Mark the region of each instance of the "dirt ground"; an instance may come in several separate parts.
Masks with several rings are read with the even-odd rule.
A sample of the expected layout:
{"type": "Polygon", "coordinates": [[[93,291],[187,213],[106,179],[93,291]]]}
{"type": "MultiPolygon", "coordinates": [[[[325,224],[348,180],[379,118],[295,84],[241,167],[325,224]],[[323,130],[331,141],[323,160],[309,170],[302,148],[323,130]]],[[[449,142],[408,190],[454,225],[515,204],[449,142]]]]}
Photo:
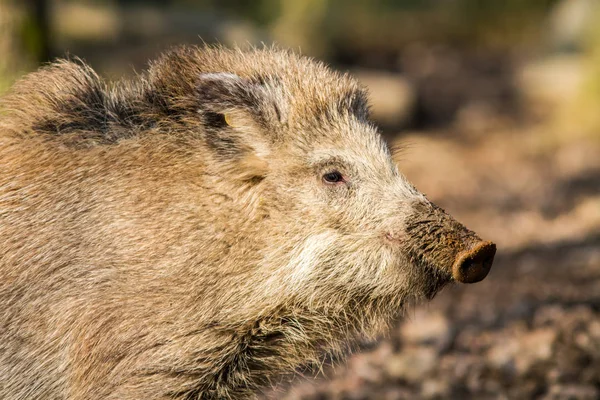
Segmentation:
{"type": "Polygon", "coordinates": [[[448,287],[431,302],[409,310],[388,336],[350,357],[348,362],[329,368],[318,378],[299,378],[291,389],[284,390],[275,397],[285,399],[402,399],[425,398],[462,399],[600,399],[600,142],[595,136],[557,137],[549,133],[542,124],[509,123],[494,126],[456,127],[445,131],[406,133],[392,144],[400,149],[396,156],[401,169],[416,186],[470,228],[498,244],[497,258],[489,275],[481,284],[448,287]]]}

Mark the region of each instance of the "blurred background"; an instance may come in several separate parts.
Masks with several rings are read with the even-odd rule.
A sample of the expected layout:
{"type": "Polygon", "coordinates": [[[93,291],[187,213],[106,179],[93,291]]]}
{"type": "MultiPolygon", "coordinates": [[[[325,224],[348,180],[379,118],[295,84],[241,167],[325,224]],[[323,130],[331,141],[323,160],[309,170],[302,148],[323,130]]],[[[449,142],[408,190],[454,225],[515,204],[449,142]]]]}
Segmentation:
{"type": "Polygon", "coordinates": [[[0,92],[7,90],[16,78],[52,59],[70,54],[84,58],[109,81],[144,69],[147,61],[171,45],[187,43],[258,44],[275,43],[324,60],[337,69],[352,72],[370,90],[374,117],[393,148],[401,169],[416,186],[466,225],[498,244],[497,260],[488,278],[478,285],[446,288],[433,302],[410,309],[386,339],[366,345],[345,364],[329,367],[317,378],[299,378],[293,385],[264,395],[272,399],[402,399],[425,398],[462,399],[600,399],[600,3],[596,0],[297,0],[111,0],[0,0],[0,92]]]}

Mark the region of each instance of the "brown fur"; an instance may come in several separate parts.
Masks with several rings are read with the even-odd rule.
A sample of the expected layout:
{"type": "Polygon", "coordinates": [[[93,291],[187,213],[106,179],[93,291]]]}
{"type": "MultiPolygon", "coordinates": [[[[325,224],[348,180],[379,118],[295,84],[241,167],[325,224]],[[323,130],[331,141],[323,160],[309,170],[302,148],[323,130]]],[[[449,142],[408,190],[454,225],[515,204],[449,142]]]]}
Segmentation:
{"type": "Polygon", "coordinates": [[[300,367],[320,362],[325,354],[338,353],[354,340],[379,335],[409,300],[432,297],[451,278],[450,267],[456,254],[477,237],[431,204],[399,174],[383,142],[367,118],[366,94],[352,78],[334,73],[321,64],[286,51],[267,49],[243,51],[218,48],[179,48],[163,56],[134,81],[106,85],[90,68],[77,61],[60,61],[25,77],[4,100],[0,126],[0,399],[145,399],[248,398],[300,367]],[[333,169],[341,170],[347,182],[329,185],[320,178],[333,169]]]}

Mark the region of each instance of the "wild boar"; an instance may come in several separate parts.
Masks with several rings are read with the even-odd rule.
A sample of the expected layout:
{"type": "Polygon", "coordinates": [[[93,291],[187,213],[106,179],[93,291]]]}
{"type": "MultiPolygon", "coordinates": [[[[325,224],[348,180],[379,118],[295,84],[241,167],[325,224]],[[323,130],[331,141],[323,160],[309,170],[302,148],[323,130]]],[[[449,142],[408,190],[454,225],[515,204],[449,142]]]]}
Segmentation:
{"type": "Polygon", "coordinates": [[[369,121],[367,95],[356,81],[308,58],[275,48],[239,49],[182,47],[166,53],[135,79],[108,85],[81,61],[59,61],[23,78],[3,100],[0,121],[0,399],[174,399],[251,398],[286,374],[344,350],[349,343],[379,335],[409,302],[432,298],[447,282],[476,282],[488,275],[496,245],[482,240],[424,197],[400,174],[375,126],[369,121]]]}

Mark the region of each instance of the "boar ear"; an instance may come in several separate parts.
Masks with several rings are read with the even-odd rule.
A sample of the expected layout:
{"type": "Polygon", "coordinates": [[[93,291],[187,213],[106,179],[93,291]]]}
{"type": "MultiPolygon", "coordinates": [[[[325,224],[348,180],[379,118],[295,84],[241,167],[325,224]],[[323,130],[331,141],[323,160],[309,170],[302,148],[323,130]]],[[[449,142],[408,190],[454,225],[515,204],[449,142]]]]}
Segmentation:
{"type": "Polygon", "coordinates": [[[199,100],[199,113],[204,122],[206,143],[215,152],[217,156],[227,164],[227,169],[243,180],[257,181],[257,178],[263,178],[267,171],[267,164],[263,156],[269,152],[269,139],[264,135],[269,133],[267,117],[264,112],[264,105],[269,103],[267,92],[260,82],[255,82],[230,73],[208,73],[200,75],[196,96],[199,100]]]}
{"type": "Polygon", "coordinates": [[[260,79],[252,80],[230,73],[205,73],[200,75],[197,87],[197,97],[199,101],[199,111],[207,115],[207,123],[218,126],[242,127],[246,123],[251,123],[264,125],[269,122],[269,110],[277,107],[270,98],[268,91],[260,79]],[[245,122],[244,119],[251,119],[245,122]]]}
{"type": "Polygon", "coordinates": [[[237,75],[230,73],[205,73],[200,75],[197,87],[197,95],[201,108],[216,112],[224,110],[235,106],[239,106],[243,105],[242,97],[247,95],[250,90],[250,83],[237,75]]]}

